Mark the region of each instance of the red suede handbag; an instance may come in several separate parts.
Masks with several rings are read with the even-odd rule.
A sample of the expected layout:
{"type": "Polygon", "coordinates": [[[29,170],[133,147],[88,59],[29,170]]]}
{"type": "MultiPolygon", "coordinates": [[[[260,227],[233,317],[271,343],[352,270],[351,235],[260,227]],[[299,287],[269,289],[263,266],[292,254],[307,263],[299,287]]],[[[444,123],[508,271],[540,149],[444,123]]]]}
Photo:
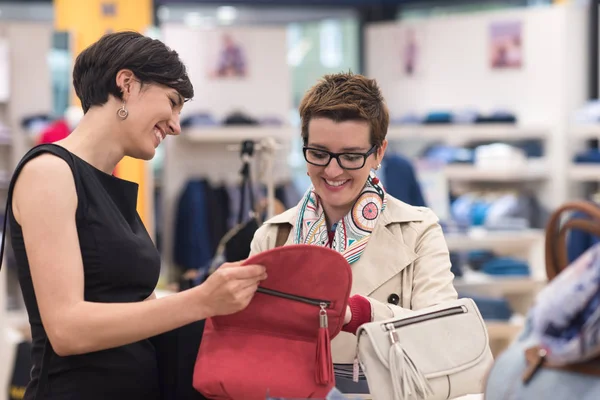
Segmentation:
{"type": "Polygon", "coordinates": [[[266,267],[268,276],[246,309],[233,315],[213,317],[207,320],[194,371],[193,387],[208,399],[263,400],[268,397],[305,398],[324,398],[335,385],[330,342],[341,331],[352,284],[352,275],[350,265],[341,254],[328,248],[309,245],[290,245],[269,250],[249,258],[244,264],[260,264],[266,267]]]}

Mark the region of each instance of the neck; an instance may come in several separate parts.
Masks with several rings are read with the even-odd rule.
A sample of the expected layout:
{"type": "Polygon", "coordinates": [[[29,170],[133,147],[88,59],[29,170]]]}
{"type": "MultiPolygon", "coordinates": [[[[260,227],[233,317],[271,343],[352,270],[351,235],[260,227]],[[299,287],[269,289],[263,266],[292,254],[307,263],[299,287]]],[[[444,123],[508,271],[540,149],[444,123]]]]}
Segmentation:
{"type": "Polygon", "coordinates": [[[125,153],[124,148],[119,138],[124,136],[120,132],[118,121],[114,115],[112,117],[106,113],[105,107],[94,107],[87,112],[82,119],[75,130],[66,138],[56,143],[70,151],[96,168],[108,174],[112,174],[119,161],[124,157],[125,153]]]}
{"type": "Polygon", "coordinates": [[[323,210],[325,214],[328,230],[330,230],[333,224],[338,222],[344,218],[350,211],[352,207],[352,204],[348,206],[340,207],[334,207],[323,204],[323,210]]]}

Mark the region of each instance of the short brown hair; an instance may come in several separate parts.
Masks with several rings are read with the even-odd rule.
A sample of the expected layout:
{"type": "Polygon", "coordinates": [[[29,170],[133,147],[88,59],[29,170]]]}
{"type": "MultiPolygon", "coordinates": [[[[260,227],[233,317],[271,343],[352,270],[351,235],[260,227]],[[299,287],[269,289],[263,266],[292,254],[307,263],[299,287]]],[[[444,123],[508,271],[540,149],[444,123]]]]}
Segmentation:
{"type": "Polygon", "coordinates": [[[73,84],[76,93],[82,104],[83,111],[87,112],[91,107],[106,104],[110,94],[122,101],[122,93],[116,83],[116,75],[120,69],[130,69],[143,84],[150,83],[160,84],[175,89],[186,101],[194,97],[194,90],[184,65],[177,52],[173,51],[160,41],[133,31],[124,31],[104,35],[99,40],[82,51],[77,58],[73,70],[73,84]]]}
{"type": "Polygon", "coordinates": [[[302,136],[304,144],[308,144],[308,127],[311,119],[317,117],[327,118],[337,122],[353,120],[362,120],[368,122],[370,127],[370,137],[371,145],[381,146],[386,136],[389,124],[389,112],[376,81],[360,75],[349,72],[325,75],[320,81],[307,92],[301,102],[299,109],[302,125],[302,136]]]}

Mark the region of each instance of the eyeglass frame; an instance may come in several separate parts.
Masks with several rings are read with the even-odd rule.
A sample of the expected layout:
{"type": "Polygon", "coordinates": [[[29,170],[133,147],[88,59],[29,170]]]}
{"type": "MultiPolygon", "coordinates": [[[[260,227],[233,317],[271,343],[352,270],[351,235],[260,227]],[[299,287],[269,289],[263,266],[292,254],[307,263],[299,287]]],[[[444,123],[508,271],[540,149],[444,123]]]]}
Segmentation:
{"type": "Polygon", "coordinates": [[[361,169],[365,166],[367,158],[376,152],[379,146],[373,145],[370,150],[365,153],[350,152],[334,153],[323,149],[307,146],[303,146],[303,153],[305,161],[310,164],[321,167],[327,167],[330,163],[332,159],[336,159],[336,161],[339,167],[345,170],[357,170],[361,169]],[[339,157],[343,155],[363,156],[363,162],[361,166],[356,168],[346,168],[341,165],[339,158],[339,157]],[[321,152],[325,153],[329,155],[329,159],[326,164],[316,164],[312,162],[308,161],[306,153],[308,150],[312,150],[321,152]]]}

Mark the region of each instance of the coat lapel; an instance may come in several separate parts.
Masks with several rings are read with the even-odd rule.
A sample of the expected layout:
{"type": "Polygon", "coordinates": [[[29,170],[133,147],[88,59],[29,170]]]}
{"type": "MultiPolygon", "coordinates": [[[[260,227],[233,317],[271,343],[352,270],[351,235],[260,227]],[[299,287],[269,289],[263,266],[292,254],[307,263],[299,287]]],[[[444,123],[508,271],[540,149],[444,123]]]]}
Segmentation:
{"type": "Polygon", "coordinates": [[[400,224],[410,222],[423,220],[421,210],[403,203],[388,195],[388,202],[386,210],[381,214],[381,219],[374,230],[367,246],[359,261],[352,265],[353,277],[353,293],[358,293],[369,296],[386,282],[399,274],[408,266],[416,260],[417,256],[413,249],[406,245],[400,224]]]}
{"type": "Polygon", "coordinates": [[[359,293],[367,296],[371,294],[386,282],[398,274],[415,260],[417,256],[412,249],[408,248],[404,243],[401,236],[401,230],[397,229],[395,233],[390,232],[390,226],[385,226],[379,223],[372,235],[366,248],[359,261],[352,265],[353,277],[353,293],[359,293]]]}

